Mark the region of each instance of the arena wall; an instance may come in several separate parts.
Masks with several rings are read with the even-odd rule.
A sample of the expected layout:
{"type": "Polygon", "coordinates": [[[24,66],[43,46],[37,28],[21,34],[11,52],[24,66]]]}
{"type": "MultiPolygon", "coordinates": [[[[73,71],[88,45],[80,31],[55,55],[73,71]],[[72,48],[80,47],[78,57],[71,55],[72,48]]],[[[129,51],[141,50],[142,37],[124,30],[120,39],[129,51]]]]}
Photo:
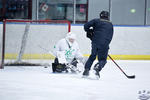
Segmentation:
{"type": "MultiPolygon", "coordinates": [[[[114,34],[112,42],[111,41],[109,53],[110,54],[118,59],[150,59],[150,40],[149,42],[150,34],[150,26],[114,26],[114,34]]],[[[86,56],[88,56],[90,54],[91,50],[91,41],[87,38],[86,37],[86,33],[84,32],[83,25],[76,24],[72,24],[71,27],[71,31],[76,34],[77,38],[77,42],[78,42],[82,53],[86,56]]],[[[2,22],[0,25],[0,41],[2,40],[2,22]]],[[[53,35],[51,34],[47,34],[47,36],[51,39],[53,39],[53,35]]],[[[2,45],[2,42],[0,42],[0,46],[2,45]]],[[[15,38],[17,38],[17,36],[12,37],[15,38]]],[[[43,42],[41,41],[35,41],[38,42],[43,42]]],[[[34,36],[38,36],[38,34],[34,36]]],[[[12,46],[11,43],[10,46],[12,46]]],[[[14,48],[16,47],[11,47],[14,48]]],[[[62,37],[64,37],[63,35],[62,37]]],[[[19,31],[19,28],[18,29],[19,31]]],[[[39,29],[40,31],[40,28],[39,29]]]]}

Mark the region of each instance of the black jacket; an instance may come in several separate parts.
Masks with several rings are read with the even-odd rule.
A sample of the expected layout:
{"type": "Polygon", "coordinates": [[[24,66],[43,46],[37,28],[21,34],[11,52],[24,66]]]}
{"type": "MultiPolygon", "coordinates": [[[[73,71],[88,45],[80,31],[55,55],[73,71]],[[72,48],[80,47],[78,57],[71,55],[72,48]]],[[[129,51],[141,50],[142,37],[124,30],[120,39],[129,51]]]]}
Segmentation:
{"type": "Polygon", "coordinates": [[[111,42],[113,35],[113,27],[112,23],[106,20],[100,19],[94,19],[90,21],[85,24],[84,25],[84,29],[87,33],[92,27],[93,29],[92,44],[94,43],[95,44],[98,46],[102,45],[105,46],[109,46],[110,41],[111,42]]]}

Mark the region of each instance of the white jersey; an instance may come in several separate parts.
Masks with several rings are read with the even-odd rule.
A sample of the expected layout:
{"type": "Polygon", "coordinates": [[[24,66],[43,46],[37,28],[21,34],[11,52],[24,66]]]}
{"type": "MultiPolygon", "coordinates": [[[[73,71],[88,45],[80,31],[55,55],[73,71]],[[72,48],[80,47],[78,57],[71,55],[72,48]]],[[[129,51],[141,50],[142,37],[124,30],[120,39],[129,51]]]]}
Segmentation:
{"type": "Polygon", "coordinates": [[[59,52],[63,53],[65,57],[67,62],[70,63],[71,63],[74,58],[78,59],[82,59],[83,57],[83,55],[81,53],[77,42],[75,41],[72,43],[71,43],[65,38],[60,40],[59,40],[55,46],[54,47],[54,51],[53,52],[56,57],[57,57],[57,53],[59,52]]]}

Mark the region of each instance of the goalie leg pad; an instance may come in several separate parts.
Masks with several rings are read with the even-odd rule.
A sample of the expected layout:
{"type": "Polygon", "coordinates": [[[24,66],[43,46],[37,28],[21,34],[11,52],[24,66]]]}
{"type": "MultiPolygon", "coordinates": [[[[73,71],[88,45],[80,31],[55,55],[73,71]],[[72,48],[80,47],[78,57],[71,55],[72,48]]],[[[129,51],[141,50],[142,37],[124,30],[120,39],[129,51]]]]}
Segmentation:
{"type": "Polygon", "coordinates": [[[65,64],[60,64],[52,63],[52,69],[54,73],[56,72],[60,73],[64,71],[67,72],[67,69],[65,64]]]}
{"type": "Polygon", "coordinates": [[[55,58],[54,64],[53,62],[52,65],[52,71],[55,73],[56,72],[60,73],[64,71],[68,72],[67,71],[67,68],[65,64],[61,64],[58,62],[58,58],[55,58]]]}

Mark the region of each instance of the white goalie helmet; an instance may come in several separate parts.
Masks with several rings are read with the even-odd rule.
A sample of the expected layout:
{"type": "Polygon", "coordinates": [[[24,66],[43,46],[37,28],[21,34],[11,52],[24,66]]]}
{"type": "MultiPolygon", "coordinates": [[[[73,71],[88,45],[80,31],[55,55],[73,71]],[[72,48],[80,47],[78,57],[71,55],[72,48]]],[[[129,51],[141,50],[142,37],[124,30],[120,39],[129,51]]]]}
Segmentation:
{"type": "Polygon", "coordinates": [[[69,38],[76,40],[74,39],[76,39],[76,35],[72,32],[70,32],[66,34],[66,38],[70,39],[69,38]]]}
{"type": "Polygon", "coordinates": [[[72,32],[70,32],[66,34],[66,38],[68,41],[73,43],[76,39],[76,35],[72,32]]]}

